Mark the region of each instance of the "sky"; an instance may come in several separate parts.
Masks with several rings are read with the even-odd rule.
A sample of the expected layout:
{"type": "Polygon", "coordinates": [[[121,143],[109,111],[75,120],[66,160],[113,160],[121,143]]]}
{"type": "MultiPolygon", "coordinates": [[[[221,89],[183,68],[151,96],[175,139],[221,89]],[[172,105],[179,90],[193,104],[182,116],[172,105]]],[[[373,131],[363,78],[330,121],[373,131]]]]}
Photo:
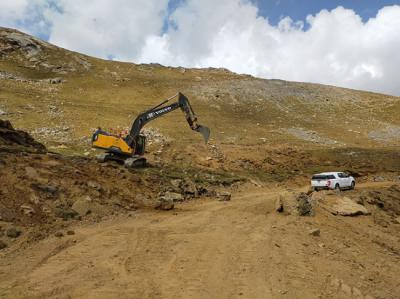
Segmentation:
{"type": "Polygon", "coordinates": [[[320,83],[396,95],[400,95],[399,73],[400,67],[400,1],[374,0],[217,0],[6,0],[0,0],[0,26],[15,28],[65,48],[101,58],[140,63],[158,63],[169,66],[198,67],[223,67],[238,73],[250,74],[261,78],[320,83]]]}

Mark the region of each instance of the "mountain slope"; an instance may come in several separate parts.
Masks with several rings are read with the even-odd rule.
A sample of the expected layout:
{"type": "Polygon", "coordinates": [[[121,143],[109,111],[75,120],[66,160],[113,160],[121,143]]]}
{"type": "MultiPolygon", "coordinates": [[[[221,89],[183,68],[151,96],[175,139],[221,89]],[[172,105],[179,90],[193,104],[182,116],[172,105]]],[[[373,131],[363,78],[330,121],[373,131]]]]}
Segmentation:
{"type": "MultiPolygon", "coordinates": [[[[400,98],[396,97],[323,85],[260,79],[245,75],[238,75],[223,69],[191,69],[164,67],[156,64],[144,65],[101,60],[64,50],[14,30],[2,28],[0,34],[0,113],[12,121],[15,126],[30,131],[33,136],[53,150],[81,154],[88,151],[91,134],[96,127],[111,128],[128,128],[139,112],[180,91],[187,95],[199,117],[199,122],[210,127],[212,131],[211,143],[218,147],[220,159],[212,159],[221,168],[234,169],[238,159],[248,159],[261,163],[267,157],[273,157],[283,148],[302,152],[292,158],[301,162],[304,151],[318,150],[344,153],[355,152],[348,148],[355,148],[367,151],[378,151],[384,156],[390,151],[388,164],[393,164],[392,159],[397,160],[396,147],[400,145],[400,98]],[[257,161],[248,154],[256,152],[265,155],[257,161]]],[[[210,164],[203,161],[213,153],[201,145],[201,137],[191,132],[180,112],[174,112],[149,124],[154,129],[169,140],[164,160],[172,159],[180,152],[187,151],[199,156],[199,162],[206,166],[210,164]]],[[[149,151],[159,150],[160,144],[155,144],[149,151]]],[[[369,159],[361,153],[362,164],[369,159]]],[[[372,162],[373,166],[380,166],[381,162],[372,162]]],[[[342,155],[335,160],[343,160],[342,155]]],[[[341,163],[332,166],[341,167],[341,163]]],[[[305,167],[301,163],[297,168],[305,167]]]]}

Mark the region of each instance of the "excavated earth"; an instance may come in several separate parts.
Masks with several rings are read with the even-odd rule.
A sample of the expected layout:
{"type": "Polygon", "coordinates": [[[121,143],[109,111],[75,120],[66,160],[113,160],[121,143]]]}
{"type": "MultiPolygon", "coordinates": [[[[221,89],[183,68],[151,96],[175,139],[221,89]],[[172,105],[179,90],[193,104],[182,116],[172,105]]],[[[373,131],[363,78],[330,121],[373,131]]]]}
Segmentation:
{"type": "MultiPolygon", "coordinates": [[[[150,165],[147,169],[138,169],[130,170],[116,163],[107,163],[101,164],[90,158],[75,156],[64,156],[56,153],[48,152],[45,146],[35,140],[26,132],[14,129],[9,121],[0,120],[0,238],[7,235],[9,229],[17,230],[28,241],[42,239],[62,228],[82,221],[97,222],[112,217],[113,215],[129,213],[138,209],[169,209],[173,208],[174,195],[180,201],[216,194],[215,187],[203,180],[203,184],[197,184],[191,180],[190,175],[182,175],[182,180],[165,176],[157,168],[150,165]]],[[[1,243],[12,245],[12,238],[1,243]]],[[[213,184],[218,184],[222,181],[216,180],[213,184]]]]}
{"type": "Polygon", "coordinates": [[[226,191],[218,193],[216,186],[190,184],[178,178],[168,181],[160,175],[160,171],[133,170],[129,171],[118,165],[97,163],[89,158],[69,157],[47,152],[45,147],[24,132],[14,130],[9,122],[2,121],[0,128],[0,218],[0,298],[289,298],[398,298],[400,287],[398,279],[400,272],[400,185],[398,181],[371,182],[368,178],[353,191],[304,193],[308,188],[289,182],[265,185],[250,181],[233,184],[218,182],[226,191]],[[159,192],[164,194],[161,198],[176,196],[175,208],[168,212],[159,209],[163,207],[159,192]]]}

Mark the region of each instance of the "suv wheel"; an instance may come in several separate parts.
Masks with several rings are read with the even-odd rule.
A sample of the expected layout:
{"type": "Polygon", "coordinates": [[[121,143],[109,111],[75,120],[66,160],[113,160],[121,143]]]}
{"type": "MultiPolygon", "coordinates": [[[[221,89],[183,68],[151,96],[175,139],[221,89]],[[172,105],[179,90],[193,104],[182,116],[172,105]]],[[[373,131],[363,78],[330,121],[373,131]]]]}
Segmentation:
{"type": "Polygon", "coordinates": [[[353,181],[352,180],[351,187],[350,186],[351,190],[354,190],[355,188],[355,182],[353,181]]]}
{"type": "Polygon", "coordinates": [[[340,190],[340,186],[338,182],[335,186],[335,190],[341,191],[340,190]]]}

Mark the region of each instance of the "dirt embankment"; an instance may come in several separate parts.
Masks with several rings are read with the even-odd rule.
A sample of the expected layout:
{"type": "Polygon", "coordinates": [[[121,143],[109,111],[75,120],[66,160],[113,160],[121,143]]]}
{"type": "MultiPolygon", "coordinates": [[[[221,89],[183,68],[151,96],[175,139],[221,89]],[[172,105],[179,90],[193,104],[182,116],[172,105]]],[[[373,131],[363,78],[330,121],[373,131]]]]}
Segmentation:
{"type": "Polygon", "coordinates": [[[130,213],[138,209],[144,208],[171,209],[176,201],[182,201],[216,194],[212,184],[217,185],[221,182],[218,179],[209,184],[206,178],[199,183],[194,181],[191,175],[180,173],[180,177],[166,175],[157,167],[130,170],[118,164],[110,163],[101,164],[90,158],[65,156],[48,152],[44,146],[36,141],[26,132],[15,130],[9,122],[0,120],[0,240],[5,248],[20,240],[27,241],[42,239],[59,230],[81,222],[97,222],[114,217],[115,215],[130,213]],[[17,232],[8,234],[8,230],[17,232]]]}
{"type": "Polygon", "coordinates": [[[23,131],[19,130],[15,130],[12,125],[9,121],[1,120],[0,118],[0,152],[20,152],[43,153],[47,152],[45,146],[40,143],[35,141],[29,134],[23,131]]]}

